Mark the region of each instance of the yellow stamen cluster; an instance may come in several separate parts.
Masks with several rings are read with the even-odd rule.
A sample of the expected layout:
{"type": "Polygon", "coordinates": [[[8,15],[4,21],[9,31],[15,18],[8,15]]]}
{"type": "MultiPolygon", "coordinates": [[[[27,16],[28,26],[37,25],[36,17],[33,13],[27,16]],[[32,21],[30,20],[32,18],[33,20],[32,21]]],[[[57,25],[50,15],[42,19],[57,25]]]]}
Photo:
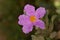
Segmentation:
{"type": "Polygon", "coordinates": [[[35,22],[36,21],[36,17],[34,16],[30,16],[30,20],[31,22],[35,22]]]}

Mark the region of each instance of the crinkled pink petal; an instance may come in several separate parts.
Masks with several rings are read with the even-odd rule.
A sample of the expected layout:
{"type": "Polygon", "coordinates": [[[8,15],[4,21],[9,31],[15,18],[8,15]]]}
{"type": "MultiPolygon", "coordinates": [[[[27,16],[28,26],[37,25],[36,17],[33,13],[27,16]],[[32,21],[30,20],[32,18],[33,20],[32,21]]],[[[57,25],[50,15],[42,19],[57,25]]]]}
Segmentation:
{"type": "Polygon", "coordinates": [[[46,12],[45,8],[41,7],[39,7],[36,11],[35,16],[38,18],[42,18],[46,13],[46,12]]]}
{"type": "Polygon", "coordinates": [[[35,23],[34,22],[35,26],[40,28],[41,29],[45,29],[45,24],[42,20],[37,20],[35,23]]]}
{"type": "Polygon", "coordinates": [[[29,16],[34,15],[35,11],[35,7],[31,5],[27,4],[26,6],[25,4],[24,11],[26,14],[27,15],[29,16]]]}
{"type": "Polygon", "coordinates": [[[32,31],[33,29],[33,25],[31,24],[27,25],[23,25],[22,31],[26,34],[32,31]]]}
{"type": "Polygon", "coordinates": [[[18,24],[21,25],[27,25],[31,24],[30,19],[29,21],[29,16],[23,15],[21,15],[17,18],[19,19],[18,24]]]}

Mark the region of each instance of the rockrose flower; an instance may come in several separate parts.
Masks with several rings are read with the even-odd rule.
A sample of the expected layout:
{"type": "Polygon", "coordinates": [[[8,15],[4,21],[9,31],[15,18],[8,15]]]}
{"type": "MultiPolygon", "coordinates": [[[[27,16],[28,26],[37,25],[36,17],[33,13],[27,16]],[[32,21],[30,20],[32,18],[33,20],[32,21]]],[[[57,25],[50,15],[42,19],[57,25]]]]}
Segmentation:
{"type": "Polygon", "coordinates": [[[45,23],[41,20],[39,19],[42,18],[46,13],[46,12],[45,8],[41,7],[40,7],[36,10],[35,11],[35,7],[29,4],[27,4],[26,6],[25,4],[24,11],[26,13],[21,15],[17,18],[19,19],[18,23],[19,25],[23,25],[22,30],[25,34],[26,34],[32,31],[33,30],[33,26],[39,27],[41,29],[45,29],[45,23]]]}

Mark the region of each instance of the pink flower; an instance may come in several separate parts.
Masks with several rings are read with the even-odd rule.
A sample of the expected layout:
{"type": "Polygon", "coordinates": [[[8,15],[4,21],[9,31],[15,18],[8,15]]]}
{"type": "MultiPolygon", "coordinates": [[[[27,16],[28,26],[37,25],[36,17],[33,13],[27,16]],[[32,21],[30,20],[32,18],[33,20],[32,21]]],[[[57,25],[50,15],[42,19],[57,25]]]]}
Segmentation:
{"type": "Polygon", "coordinates": [[[27,4],[26,6],[25,4],[24,10],[26,14],[21,15],[17,18],[19,19],[18,23],[19,25],[23,25],[22,30],[25,34],[26,34],[32,31],[33,30],[33,26],[40,27],[38,28],[45,29],[45,23],[41,20],[38,18],[42,18],[46,13],[46,12],[45,8],[41,7],[40,7],[36,10],[35,11],[35,7],[29,4],[27,4]]]}

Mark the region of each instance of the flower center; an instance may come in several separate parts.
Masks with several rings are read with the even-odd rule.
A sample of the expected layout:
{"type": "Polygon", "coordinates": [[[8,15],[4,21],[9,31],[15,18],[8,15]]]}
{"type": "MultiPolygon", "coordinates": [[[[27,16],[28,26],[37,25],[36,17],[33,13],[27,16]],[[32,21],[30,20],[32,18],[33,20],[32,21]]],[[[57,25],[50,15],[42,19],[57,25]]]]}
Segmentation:
{"type": "Polygon", "coordinates": [[[36,21],[36,17],[34,16],[30,16],[30,20],[31,22],[35,22],[36,21]]]}

